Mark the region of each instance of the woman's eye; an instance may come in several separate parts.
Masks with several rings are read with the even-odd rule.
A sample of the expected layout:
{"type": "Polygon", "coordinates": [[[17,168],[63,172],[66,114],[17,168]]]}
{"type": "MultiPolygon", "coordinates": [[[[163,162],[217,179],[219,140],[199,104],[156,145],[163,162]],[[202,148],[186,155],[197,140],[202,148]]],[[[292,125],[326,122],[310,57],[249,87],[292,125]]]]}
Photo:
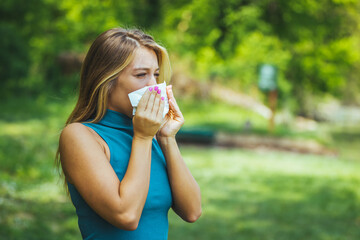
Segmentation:
{"type": "Polygon", "coordinates": [[[159,73],[155,73],[154,75],[155,77],[159,77],[160,74],[159,73]]]}
{"type": "Polygon", "coordinates": [[[146,73],[139,73],[141,74],[137,74],[136,77],[142,77],[146,76],[146,73]]]}

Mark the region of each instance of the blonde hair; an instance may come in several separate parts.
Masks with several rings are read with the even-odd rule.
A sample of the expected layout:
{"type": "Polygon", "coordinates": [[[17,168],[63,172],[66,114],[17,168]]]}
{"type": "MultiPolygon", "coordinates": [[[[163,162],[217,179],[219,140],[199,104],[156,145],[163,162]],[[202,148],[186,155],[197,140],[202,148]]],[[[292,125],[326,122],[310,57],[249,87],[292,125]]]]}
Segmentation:
{"type": "MultiPolygon", "coordinates": [[[[66,121],[65,126],[71,123],[78,122],[83,122],[92,119],[88,122],[98,122],[104,117],[108,104],[108,97],[117,78],[122,70],[131,63],[134,57],[134,51],[140,47],[145,47],[153,50],[157,56],[159,66],[160,70],[159,74],[158,83],[161,83],[170,79],[171,74],[170,61],[166,49],[155,42],[151,36],[137,29],[133,29],[113,28],[99,35],[92,44],[83,63],[81,71],[80,83],[78,100],[74,109],[66,121]]],[[[55,159],[55,164],[61,175],[64,173],[60,170],[61,163],[60,158],[60,152],[58,147],[55,159]]]]}

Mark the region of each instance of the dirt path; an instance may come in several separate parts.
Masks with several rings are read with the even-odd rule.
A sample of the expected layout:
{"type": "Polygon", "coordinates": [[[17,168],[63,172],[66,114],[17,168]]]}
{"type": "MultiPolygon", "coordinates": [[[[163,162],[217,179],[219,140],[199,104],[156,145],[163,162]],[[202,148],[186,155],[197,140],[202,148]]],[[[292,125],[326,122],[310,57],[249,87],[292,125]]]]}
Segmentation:
{"type": "Polygon", "coordinates": [[[324,146],[313,140],[298,140],[286,138],[269,136],[250,135],[234,134],[225,133],[219,132],[218,133],[211,131],[182,131],[177,135],[177,139],[179,143],[184,144],[201,145],[214,146],[231,147],[249,149],[262,149],[286,151],[299,153],[306,154],[311,154],[333,156],[337,156],[337,152],[324,146]]]}

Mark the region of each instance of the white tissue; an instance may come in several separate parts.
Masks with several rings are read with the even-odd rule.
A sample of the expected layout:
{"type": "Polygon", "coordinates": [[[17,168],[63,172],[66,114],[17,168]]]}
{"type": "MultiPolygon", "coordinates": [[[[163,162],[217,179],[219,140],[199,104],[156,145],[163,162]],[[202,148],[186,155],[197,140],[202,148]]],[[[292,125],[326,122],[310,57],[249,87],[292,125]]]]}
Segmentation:
{"type": "Polygon", "coordinates": [[[163,117],[168,113],[169,109],[169,105],[167,96],[166,91],[166,82],[159,84],[145,87],[137,90],[128,94],[131,104],[133,108],[133,114],[134,116],[139,102],[144,93],[148,90],[149,87],[155,88],[153,87],[157,86],[161,91],[161,97],[164,97],[165,104],[164,108],[163,117]]]}

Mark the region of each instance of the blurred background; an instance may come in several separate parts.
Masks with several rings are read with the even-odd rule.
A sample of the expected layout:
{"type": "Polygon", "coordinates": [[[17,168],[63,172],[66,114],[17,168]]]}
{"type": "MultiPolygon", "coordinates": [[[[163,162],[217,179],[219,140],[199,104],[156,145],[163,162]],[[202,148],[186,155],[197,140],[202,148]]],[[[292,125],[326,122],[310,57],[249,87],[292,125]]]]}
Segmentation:
{"type": "Polygon", "coordinates": [[[1,0],[0,8],[0,239],[80,239],[75,210],[65,193],[53,163],[61,130],[76,101],[80,67],[88,48],[97,35],[112,27],[137,27],[153,35],[155,39],[168,49],[172,61],[173,75],[170,84],[174,85],[175,95],[187,121],[178,136],[184,158],[202,189],[203,215],[195,224],[187,224],[170,211],[169,239],[337,239],[360,240],[360,30],[360,2],[356,0],[221,0],[91,0],[1,0]]]}

